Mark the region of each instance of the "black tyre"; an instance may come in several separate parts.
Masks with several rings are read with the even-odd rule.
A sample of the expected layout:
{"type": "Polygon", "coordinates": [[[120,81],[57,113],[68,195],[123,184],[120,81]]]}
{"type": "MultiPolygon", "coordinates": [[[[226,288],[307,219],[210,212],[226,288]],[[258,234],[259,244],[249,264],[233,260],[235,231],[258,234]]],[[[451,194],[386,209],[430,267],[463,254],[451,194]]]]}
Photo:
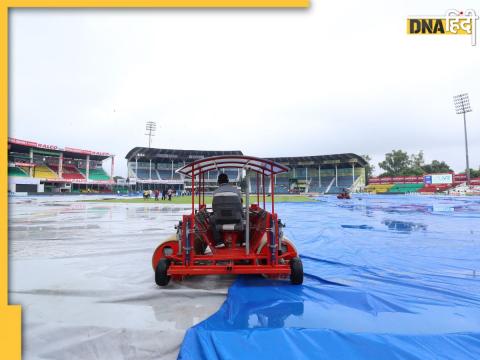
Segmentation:
{"type": "Polygon", "coordinates": [[[291,271],[290,278],[292,284],[297,285],[302,284],[304,275],[303,270],[303,265],[301,260],[299,257],[295,257],[290,260],[290,267],[291,271]]]}
{"type": "Polygon", "coordinates": [[[170,280],[170,276],[167,275],[167,272],[170,265],[170,260],[166,259],[161,259],[158,263],[156,268],[155,275],[155,281],[158,286],[167,286],[170,280]]]}

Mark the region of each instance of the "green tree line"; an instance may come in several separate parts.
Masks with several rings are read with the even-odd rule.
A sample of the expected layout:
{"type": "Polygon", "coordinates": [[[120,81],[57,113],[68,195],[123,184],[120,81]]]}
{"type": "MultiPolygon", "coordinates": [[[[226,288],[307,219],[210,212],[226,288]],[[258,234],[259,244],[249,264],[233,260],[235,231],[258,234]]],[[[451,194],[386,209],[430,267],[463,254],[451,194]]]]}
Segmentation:
{"type": "MultiPolygon", "coordinates": [[[[449,165],[444,161],[434,160],[430,163],[425,163],[424,154],[422,150],[415,154],[409,154],[402,150],[393,150],[390,152],[385,154],[385,159],[377,164],[384,172],[379,176],[418,176],[431,173],[443,173],[453,171],[449,165]]],[[[367,161],[366,172],[368,177],[374,176],[373,175],[375,168],[369,155],[363,155],[362,157],[367,161]]],[[[470,169],[470,174],[471,178],[480,177],[480,168],[478,169],[470,169]]]]}

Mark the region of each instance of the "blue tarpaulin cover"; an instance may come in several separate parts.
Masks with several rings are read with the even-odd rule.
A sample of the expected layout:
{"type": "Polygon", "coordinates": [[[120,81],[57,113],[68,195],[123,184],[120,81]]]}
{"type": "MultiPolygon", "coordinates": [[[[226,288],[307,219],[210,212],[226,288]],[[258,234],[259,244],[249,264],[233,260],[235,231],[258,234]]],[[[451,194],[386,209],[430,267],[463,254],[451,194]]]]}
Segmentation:
{"type": "Polygon", "coordinates": [[[449,198],[420,196],[356,196],[348,201],[325,196],[312,203],[282,203],[275,207],[286,227],[285,233],[297,246],[304,264],[305,280],[302,286],[290,285],[289,281],[271,280],[258,276],[240,276],[231,287],[226,300],[217,313],[187,331],[179,356],[183,359],[480,359],[480,199],[476,197],[449,198]]]}

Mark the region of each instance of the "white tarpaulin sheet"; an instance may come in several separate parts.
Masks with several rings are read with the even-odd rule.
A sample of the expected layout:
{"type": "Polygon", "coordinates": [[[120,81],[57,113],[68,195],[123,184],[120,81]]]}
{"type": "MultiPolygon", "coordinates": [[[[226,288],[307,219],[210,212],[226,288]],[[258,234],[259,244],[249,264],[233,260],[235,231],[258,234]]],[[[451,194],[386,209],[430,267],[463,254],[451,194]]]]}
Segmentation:
{"type": "Polygon", "coordinates": [[[10,304],[22,304],[23,324],[23,359],[175,359],[186,330],[215,312],[223,302],[232,277],[199,277],[178,283],[172,282],[165,290],[155,286],[151,260],[153,251],[159,242],[174,231],[173,227],[190,207],[183,205],[167,205],[76,202],[80,197],[57,197],[12,198],[9,205],[10,277],[10,304]]]}

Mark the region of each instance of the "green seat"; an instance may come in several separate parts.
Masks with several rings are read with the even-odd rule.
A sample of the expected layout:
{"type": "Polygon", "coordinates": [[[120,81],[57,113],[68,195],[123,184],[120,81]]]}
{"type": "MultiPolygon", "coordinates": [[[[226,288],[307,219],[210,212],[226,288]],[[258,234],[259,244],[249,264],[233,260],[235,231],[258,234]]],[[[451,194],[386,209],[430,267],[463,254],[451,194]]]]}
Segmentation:
{"type": "Polygon", "coordinates": [[[387,192],[392,193],[405,193],[416,192],[424,186],[423,184],[396,184],[387,192]]]}
{"type": "MultiPolygon", "coordinates": [[[[106,172],[102,169],[89,169],[89,180],[98,180],[103,181],[110,180],[110,178],[106,172]]],[[[79,169],[82,174],[85,175],[86,175],[86,169],[79,169]]]]}
{"type": "Polygon", "coordinates": [[[29,175],[27,174],[21,169],[17,167],[9,167],[8,170],[8,176],[17,176],[28,177],[29,175]]]}

